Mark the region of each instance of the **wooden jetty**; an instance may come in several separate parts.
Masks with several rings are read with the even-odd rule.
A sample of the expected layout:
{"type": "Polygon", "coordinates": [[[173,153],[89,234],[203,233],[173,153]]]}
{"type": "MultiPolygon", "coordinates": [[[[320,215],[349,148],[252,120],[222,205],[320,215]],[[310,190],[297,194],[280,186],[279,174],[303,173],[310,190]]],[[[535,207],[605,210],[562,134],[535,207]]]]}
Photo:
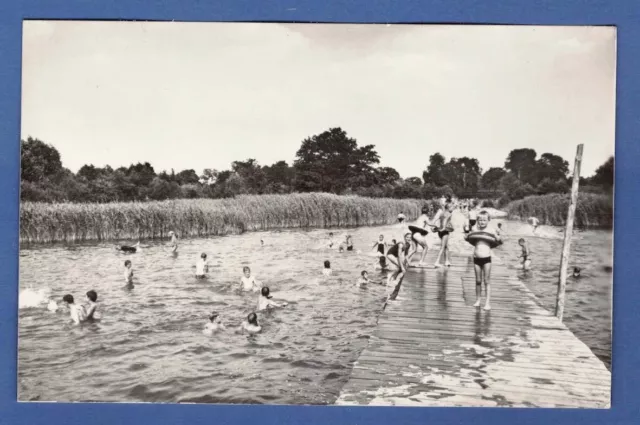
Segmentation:
{"type": "MultiPolygon", "coordinates": [[[[500,264],[493,263],[491,283],[492,293],[491,312],[472,307],[475,301],[475,279],[471,257],[458,255],[452,257],[452,267],[441,269],[411,268],[407,271],[395,300],[388,303],[368,344],[354,364],[350,378],[335,403],[341,405],[452,406],[610,408],[611,374],[590,349],[550,312],[541,307],[535,296],[515,277],[515,272],[500,264]]],[[[436,249],[427,255],[428,264],[434,264],[436,249]]]]}

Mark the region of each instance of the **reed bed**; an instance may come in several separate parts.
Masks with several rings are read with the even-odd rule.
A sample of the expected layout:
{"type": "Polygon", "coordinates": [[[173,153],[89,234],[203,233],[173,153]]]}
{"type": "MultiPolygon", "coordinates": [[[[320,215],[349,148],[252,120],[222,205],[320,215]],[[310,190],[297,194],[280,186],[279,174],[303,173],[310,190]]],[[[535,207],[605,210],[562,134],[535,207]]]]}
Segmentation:
{"type": "Polygon", "coordinates": [[[62,203],[54,204],[25,202],[20,205],[20,243],[39,243],[126,240],[144,240],[165,238],[172,229],[181,237],[199,237],[242,233],[249,231],[289,228],[327,228],[392,224],[397,220],[397,216],[401,211],[410,219],[416,219],[422,206],[434,202],[411,199],[368,198],[357,196],[341,196],[323,193],[271,195],[246,195],[225,199],[205,199],[96,204],[82,204],[62,203]]]}
{"type": "MultiPolygon", "coordinates": [[[[539,196],[530,196],[523,199],[509,203],[506,207],[509,218],[525,220],[530,217],[536,217],[543,224],[561,226],[566,224],[567,213],[570,201],[570,194],[548,194],[539,196]]],[[[580,193],[576,207],[575,226],[580,227],[613,227],[613,199],[610,195],[587,193],[580,193]]]]}

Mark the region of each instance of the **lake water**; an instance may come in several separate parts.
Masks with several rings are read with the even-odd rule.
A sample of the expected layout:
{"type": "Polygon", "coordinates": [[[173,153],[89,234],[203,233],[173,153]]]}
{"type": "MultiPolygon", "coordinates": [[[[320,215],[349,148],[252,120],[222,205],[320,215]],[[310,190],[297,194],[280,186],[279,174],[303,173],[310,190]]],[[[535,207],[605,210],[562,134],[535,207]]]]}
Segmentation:
{"type": "MultiPolygon", "coordinates": [[[[338,242],[349,232],[358,252],[339,253],[322,247],[329,230],[268,232],[181,241],[179,256],[175,257],[157,243],[132,256],[116,252],[112,245],[96,244],[27,248],[20,251],[20,286],[18,400],[307,404],[332,404],[349,377],[351,363],[356,360],[374,329],[388,290],[379,284],[359,289],[354,284],[361,270],[368,269],[373,280],[385,277],[374,271],[371,246],[381,232],[388,240],[401,238],[403,227],[397,226],[334,230],[338,242]],[[290,302],[286,308],[258,314],[264,331],[252,337],[234,330],[256,305],[256,296],[237,292],[244,265],[248,265],[259,280],[270,287],[274,298],[290,302]],[[88,289],[98,291],[101,321],[79,326],[70,325],[67,311],[47,311],[49,297],[59,300],[67,292],[83,303],[88,289]],[[229,330],[208,337],[201,332],[211,311],[218,311],[229,330]],[[194,265],[201,252],[208,253],[210,268],[207,280],[194,279],[194,265]],[[132,260],[136,287],[124,290],[123,260],[132,260]],[[334,276],[327,279],[321,275],[324,260],[331,260],[334,276]]],[[[611,265],[611,232],[585,230],[574,237],[572,263],[583,268],[581,279],[568,283],[565,322],[607,365],[610,361],[611,286],[612,274],[603,268],[611,265]]],[[[542,227],[534,238],[529,226],[514,222],[503,222],[509,239],[494,254],[515,269],[519,253],[517,237],[527,237],[533,254],[533,270],[526,275],[515,271],[551,310],[554,304],[562,234],[552,227],[542,227]]],[[[470,246],[453,242],[453,249],[467,253],[470,246]]]]}

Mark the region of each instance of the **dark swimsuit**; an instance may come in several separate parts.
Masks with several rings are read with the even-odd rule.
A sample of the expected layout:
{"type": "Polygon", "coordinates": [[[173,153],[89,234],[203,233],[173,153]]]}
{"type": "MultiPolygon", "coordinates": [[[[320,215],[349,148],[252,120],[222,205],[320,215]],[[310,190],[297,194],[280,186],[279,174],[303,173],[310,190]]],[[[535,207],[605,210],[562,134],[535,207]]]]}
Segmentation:
{"type": "Polygon", "coordinates": [[[448,230],[442,230],[444,231],[438,231],[438,235],[441,240],[444,236],[451,234],[450,233],[448,230]]]}
{"type": "MultiPolygon", "coordinates": [[[[392,255],[398,258],[399,258],[399,244],[396,244],[390,248],[387,254],[388,255],[392,255]]],[[[406,256],[410,248],[410,245],[408,244],[404,244],[406,245],[404,249],[404,253],[406,256]]]]}
{"type": "Polygon", "coordinates": [[[377,250],[380,254],[384,254],[385,246],[385,244],[383,243],[378,243],[378,247],[377,250]]]}
{"type": "Polygon", "coordinates": [[[138,250],[137,249],[136,247],[124,246],[120,246],[120,250],[124,252],[134,253],[138,250]]]}
{"type": "Polygon", "coordinates": [[[401,224],[404,220],[404,218],[398,218],[398,220],[401,224]]]}
{"type": "Polygon", "coordinates": [[[482,267],[487,264],[491,263],[491,257],[479,258],[474,257],[474,261],[473,259],[474,264],[479,266],[482,267]]]}
{"type": "Polygon", "coordinates": [[[353,251],[353,245],[348,245],[346,249],[348,251],[353,251]]]}

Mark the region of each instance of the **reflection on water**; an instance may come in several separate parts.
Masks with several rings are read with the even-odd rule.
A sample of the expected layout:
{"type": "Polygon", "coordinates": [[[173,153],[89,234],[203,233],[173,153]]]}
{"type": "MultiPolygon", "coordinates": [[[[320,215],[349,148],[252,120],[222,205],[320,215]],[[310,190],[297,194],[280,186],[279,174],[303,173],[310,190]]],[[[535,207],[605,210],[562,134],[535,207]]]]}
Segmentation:
{"type": "MultiPolygon", "coordinates": [[[[371,248],[379,234],[400,240],[404,229],[400,226],[351,229],[357,253],[323,249],[323,239],[329,231],[282,231],[182,241],[177,257],[158,244],[133,255],[118,254],[111,245],[95,244],[22,249],[20,253],[19,378],[19,400],[104,401],[325,404],[333,402],[349,376],[350,368],[374,330],[387,290],[375,284],[362,289],[354,285],[361,270],[368,270],[373,281],[385,278],[372,268],[376,261],[371,248]],[[253,337],[237,333],[235,329],[256,304],[255,296],[236,293],[244,265],[250,266],[256,277],[270,287],[275,299],[289,301],[287,308],[259,314],[263,332],[253,337]],[[84,293],[91,288],[98,292],[102,321],[78,326],[69,325],[67,313],[47,311],[49,295],[58,300],[67,292],[84,302],[84,293]],[[201,332],[211,311],[217,311],[230,330],[207,337],[201,332]],[[202,251],[208,253],[210,268],[208,279],[196,280],[194,264],[202,251]],[[136,285],[132,290],[123,288],[123,260],[132,260],[136,285]],[[331,260],[334,276],[326,279],[321,274],[324,260],[331,260]]],[[[573,262],[583,269],[583,278],[568,285],[565,320],[569,327],[603,359],[610,360],[610,274],[601,267],[610,264],[611,233],[583,232],[575,239],[573,262]]],[[[534,270],[522,278],[549,308],[555,301],[556,275],[561,239],[527,237],[533,253],[534,270]]],[[[473,288],[441,279],[436,302],[424,304],[448,315],[447,302],[453,291],[473,302],[473,288]]],[[[516,238],[531,231],[519,223],[504,222],[510,238],[495,254],[514,267],[519,251],[516,238]]],[[[490,324],[479,321],[475,325],[479,334],[490,324]]],[[[335,241],[341,241],[348,231],[336,230],[335,241]]]]}

